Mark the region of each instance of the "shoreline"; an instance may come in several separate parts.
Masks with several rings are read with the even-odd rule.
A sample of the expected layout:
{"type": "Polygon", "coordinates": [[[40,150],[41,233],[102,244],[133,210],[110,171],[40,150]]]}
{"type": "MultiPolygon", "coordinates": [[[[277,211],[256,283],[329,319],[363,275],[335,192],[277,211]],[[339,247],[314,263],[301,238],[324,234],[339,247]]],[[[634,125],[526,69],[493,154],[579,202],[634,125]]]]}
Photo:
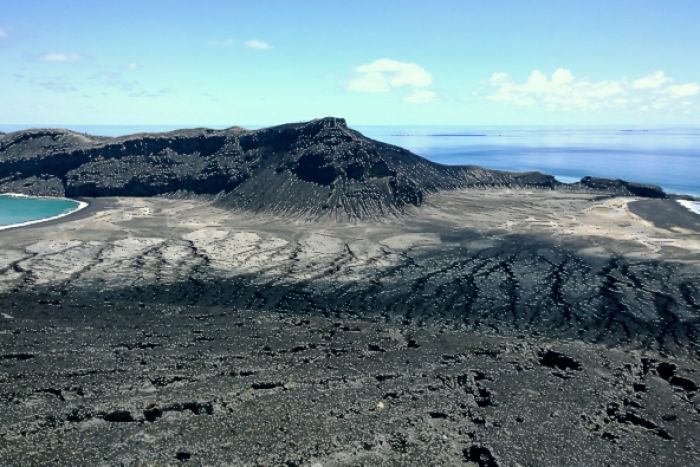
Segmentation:
{"type": "Polygon", "coordinates": [[[696,201],[682,200],[676,200],[679,204],[687,209],[691,212],[695,214],[700,215],[700,202],[696,201]]]}
{"type": "Polygon", "coordinates": [[[696,232],[700,232],[700,216],[687,207],[679,200],[638,199],[629,203],[628,207],[630,212],[649,222],[658,228],[668,230],[678,228],[696,232]]]}
{"type": "MultiPolygon", "coordinates": [[[[693,210],[691,203],[700,204],[695,201],[672,199],[661,200],[647,199],[633,199],[629,205],[630,212],[661,228],[679,227],[697,231],[700,231],[700,213],[693,210]]],[[[2,196],[9,196],[54,199],[63,199],[78,202],[79,206],[69,212],[49,218],[42,219],[4,226],[0,226],[0,233],[35,227],[47,227],[84,219],[103,209],[107,206],[113,204],[116,199],[129,197],[74,198],[30,196],[21,194],[3,193],[2,196]]]]}
{"type": "MultiPolygon", "coordinates": [[[[94,210],[89,210],[89,212],[85,212],[86,209],[92,206],[92,203],[88,203],[84,198],[75,199],[63,197],[33,196],[15,193],[2,193],[1,196],[5,196],[19,198],[50,199],[67,200],[77,202],[78,206],[76,208],[52,217],[33,220],[15,224],[0,226],[0,232],[8,231],[33,226],[40,224],[44,225],[45,224],[52,225],[58,222],[64,221],[67,217],[72,216],[80,212],[87,214],[94,212],[94,210]]],[[[84,218],[82,216],[78,218],[84,218]]]]}

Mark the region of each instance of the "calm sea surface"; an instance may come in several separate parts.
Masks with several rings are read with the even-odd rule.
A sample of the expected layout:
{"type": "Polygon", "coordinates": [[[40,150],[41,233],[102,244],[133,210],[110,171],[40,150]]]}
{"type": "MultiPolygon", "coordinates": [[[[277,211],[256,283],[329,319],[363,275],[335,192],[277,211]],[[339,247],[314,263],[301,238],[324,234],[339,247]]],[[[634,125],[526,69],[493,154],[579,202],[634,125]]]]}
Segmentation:
{"type": "Polygon", "coordinates": [[[498,128],[417,127],[402,129],[390,127],[366,127],[365,133],[376,139],[407,148],[434,161],[446,164],[470,164],[497,169],[519,171],[535,170],[554,175],[562,182],[572,182],[588,175],[657,184],[670,192],[700,195],[700,129],[665,129],[649,130],[617,128],[582,129],[544,128],[498,128]]]}
{"type": "Polygon", "coordinates": [[[81,204],[70,199],[20,197],[0,195],[0,229],[12,225],[29,223],[35,221],[52,218],[64,215],[77,209],[81,204]]]}
{"type": "MultiPolygon", "coordinates": [[[[410,127],[388,126],[356,126],[358,130],[375,139],[404,147],[431,160],[446,164],[468,164],[503,170],[524,171],[536,170],[551,174],[565,182],[575,181],[586,175],[613,178],[656,184],[671,192],[700,195],[700,128],[668,128],[654,129],[614,127],[588,128],[500,127],[414,126],[410,127]]],[[[83,126],[71,126],[73,130],[100,135],[113,136],[133,133],[172,130],[173,126],[83,126]]],[[[21,125],[0,125],[0,131],[12,131],[27,127],[21,125]]]]}

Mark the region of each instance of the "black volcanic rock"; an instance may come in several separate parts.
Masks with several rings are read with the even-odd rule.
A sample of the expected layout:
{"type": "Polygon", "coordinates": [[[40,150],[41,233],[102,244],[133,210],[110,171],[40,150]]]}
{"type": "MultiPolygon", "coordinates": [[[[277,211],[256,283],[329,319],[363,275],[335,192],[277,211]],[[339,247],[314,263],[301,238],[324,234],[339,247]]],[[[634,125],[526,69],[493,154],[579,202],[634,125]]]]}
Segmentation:
{"type": "MultiPolygon", "coordinates": [[[[434,163],[401,148],[372,140],[349,128],[343,119],[329,117],[304,123],[289,124],[252,131],[236,127],[223,130],[195,129],[153,134],[140,134],[114,138],[92,136],[65,130],[28,130],[0,136],[0,191],[10,191],[36,195],[63,195],[71,197],[130,196],[152,196],[184,192],[194,194],[220,195],[219,204],[232,208],[280,214],[301,214],[313,217],[368,218],[401,213],[408,205],[419,206],[431,192],[472,187],[532,187],[552,189],[561,186],[553,177],[536,172],[514,173],[489,170],[474,166],[448,166],[434,163]]],[[[579,188],[617,194],[663,197],[661,189],[618,181],[583,179],[579,188]]]]}
{"type": "Polygon", "coordinates": [[[590,177],[583,177],[579,183],[575,184],[583,188],[598,191],[605,191],[624,196],[637,196],[649,198],[666,198],[666,195],[662,188],[652,185],[638,183],[628,182],[618,179],[610,179],[590,177]]]}

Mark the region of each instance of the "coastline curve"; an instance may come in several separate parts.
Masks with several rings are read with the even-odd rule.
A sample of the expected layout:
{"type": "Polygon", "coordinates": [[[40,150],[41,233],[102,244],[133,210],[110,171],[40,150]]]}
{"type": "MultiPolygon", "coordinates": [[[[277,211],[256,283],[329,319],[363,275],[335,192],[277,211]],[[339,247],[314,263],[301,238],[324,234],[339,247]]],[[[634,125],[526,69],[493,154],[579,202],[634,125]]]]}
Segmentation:
{"type": "Polygon", "coordinates": [[[12,229],[25,227],[61,219],[76,213],[88,207],[90,205],[86,201],[62,197],[36,196],[32,196],[16,193],[1,193],[0,196],[4,196],[16,198],[44,199],[61,200],[71,201],[77,203],[77,205],[74,209],[69,210],[57,215],[45,218],[37,219],[14,224],[0,225],[0,231],[4,231],[12,229]]]}

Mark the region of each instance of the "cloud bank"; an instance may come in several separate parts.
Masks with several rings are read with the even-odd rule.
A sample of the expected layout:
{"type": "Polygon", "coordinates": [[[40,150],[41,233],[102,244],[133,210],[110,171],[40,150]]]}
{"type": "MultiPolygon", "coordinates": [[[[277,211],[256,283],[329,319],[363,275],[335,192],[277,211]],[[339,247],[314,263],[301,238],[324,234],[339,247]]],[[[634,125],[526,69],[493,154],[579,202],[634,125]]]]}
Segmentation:
{"type": "Polygon", "coordinates": [[[533,70],[525,82],[517,83],[508,73],[493,73],[487,83],[488,89],[486,98],[492,101],[523,107],[543,106],[551,110],[594,110],[626,107],[644,110],[676,107],[687,108],[692,104],[688,99],[700,93],[700,85],[693,83],[676,83],[665,71],[659,70],[634,80],[625,79],[596,81],[585,78],[578,78],[568,69],[558,68],[549,77],[539,70],[533,70]]]}
{"type": "Polygon", "coordinates": [[[429,87],[433,81],[432,75],[419,65],[415,63],[403,62],[386,58],[374,60],[370,63],[361,65],[355,68],[356,76],[348,83],[348,90],[356,92],[386,92],[396,88],[413,88],[411,92],[402,99],[407,102],[420,103],[431,102],[437,98],[437,94],[433,91],[424,88],[429,87]]]}

